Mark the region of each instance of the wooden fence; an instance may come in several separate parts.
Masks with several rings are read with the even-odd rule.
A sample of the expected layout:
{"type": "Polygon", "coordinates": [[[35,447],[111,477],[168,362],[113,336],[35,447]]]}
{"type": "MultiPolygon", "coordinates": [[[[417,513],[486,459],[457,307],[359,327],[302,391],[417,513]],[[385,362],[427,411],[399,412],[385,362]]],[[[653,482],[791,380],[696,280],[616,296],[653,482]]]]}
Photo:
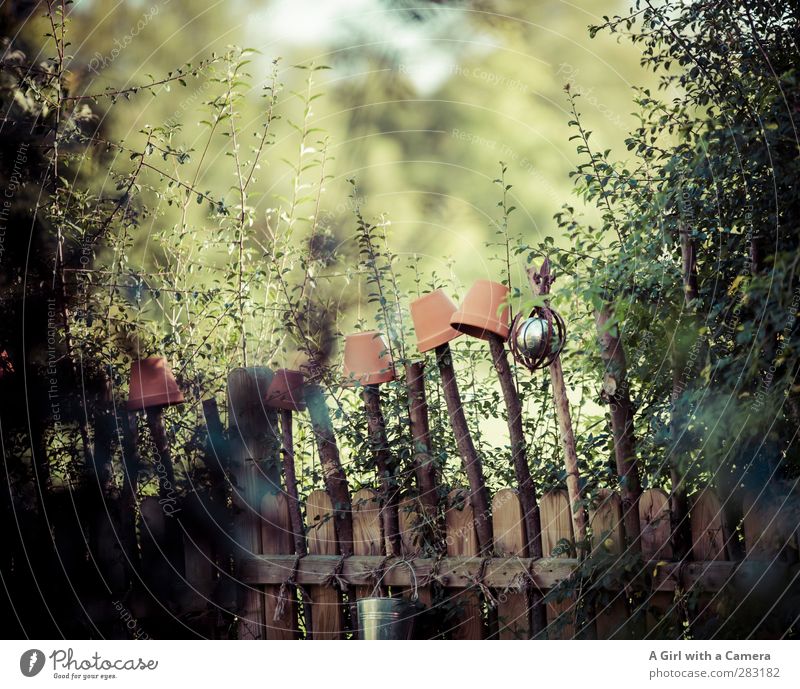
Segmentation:
{"type": "MultiPolygon", "coordinates": [[[[637,503],[641,556],[625,546],[623,504],[618,494],[602,490],[588,512],[592,552],[576,557],[567,490],[553,490],[539,497],[544,558],[528,558],[522,506],[515,490],[506,487],[492,495],[493,557],[479,555],[475,517],[466,489],[451,490],[436,513],[412,496],[400,497],[400,553],[392,558],[382,524],[379,484],[352,494],[353,552],[342,557],[330,495],[322,489],[311,492],[300,506],[305,524],[299,539],[291,518],[298,505],[288,497],[281,462],[279,424],[274,412],[262,406],[263,391],[257,375],[236,374],[229,380],[233,390],[225,433],[214,401],[204,403],[207,436],[206,479],[178,497],[166,494],[141,498],[130,485],[92,536],[97,563],[115,600],[116,629],[120,634],[177,637],[280,639],[339,639],[357,636],[356,600],[373,594],[417,597],[416,635],[423,638],[512,639],[534,637],[532,604],[545,598],[547,626],[539,638],[677,638],[687,633],[701,635],[704,625],[715,625],[731,614],[731,602],[751,600],[767,613],[796,592],[798,543],[796,502],[773,495],[750,495],[744,501],[740,535],[727,533],[720,501],[710,488],[695,496],[690,511],[692,550],[681,562],[673,559],[668,495],[658,489],[645,490],[637,503]],[[730,545],[743,539],[744,555],[736,560],[730,545]],[[127,524],[125,516],[135,503],[135,524],[127,524]]],[[[134,438],[127,452],[126,465],[139,460],[134,438]]],[[[169,462],[168,448],[163,448],[159,462],[169,462]]]]}

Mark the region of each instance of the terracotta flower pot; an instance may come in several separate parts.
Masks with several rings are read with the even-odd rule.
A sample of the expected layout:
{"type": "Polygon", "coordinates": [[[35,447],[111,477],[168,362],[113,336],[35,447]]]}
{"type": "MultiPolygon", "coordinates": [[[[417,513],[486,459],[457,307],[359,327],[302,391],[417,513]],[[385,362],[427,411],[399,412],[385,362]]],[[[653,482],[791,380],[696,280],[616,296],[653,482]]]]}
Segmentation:
{"type": "Polygon", "coordinates": [[[418,350],[423,353],[429,351],[458,337],[463,334],[450,326],[450,319],[457,309],[456,305],[440,288],[411,302],[410,309],[417,338],[418,350]]]}
{"type": "Polygon", "coordinates": [[[375,331],[346,335],[344,350],[344,385],[349,386],[356,384],[367,385],[378,384],[394,380],[395,376],[392,359],[388,351],[388,346],[382,334],[375,331]]]}
{"type": "Polygon", "coordinates": [[[162,357],[151,357],[133,362],[131,369],[129,395],[127,406],[128,410],[143,410],[147,408],[182,403],[184,399],[166,359],[162,357]]]}
{"type": "Polygon", "coordinates": [[[265,395],[264,400],[267,407],[292,411],[303,411],[306,407],[304,396],[304,377],[300,371],[283,368],[276,371],[265,395]]]}
{"type": "Polygon", "coordinates": [[[480,280],[475,282],[466,295],[461,306],[451,317],[450,325],[461,332],[474,337],[486,340],[491,332],[506,340],[509,334],[509,310],[507,306],[500,311],[500,307],[505,301],[509,292],[508,287],[496,282],[485,280],[480,280]]]}

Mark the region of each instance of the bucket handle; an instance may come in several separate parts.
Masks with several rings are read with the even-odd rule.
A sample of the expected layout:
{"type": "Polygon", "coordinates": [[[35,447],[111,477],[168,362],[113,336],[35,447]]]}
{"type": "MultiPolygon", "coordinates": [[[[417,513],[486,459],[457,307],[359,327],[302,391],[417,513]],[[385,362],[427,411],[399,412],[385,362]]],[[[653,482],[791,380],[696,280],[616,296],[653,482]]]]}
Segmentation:
{"type": "Polygon", "coordinates": [[[414,568],[408,560],[404,559],[401,559],[394,562],[382,572],[373,589],[370,597],[375,597],[386,574],[397,565],[404,564],[408,567],[411,573],[413,584],[413,592],[411,600],[415,602],[418,600],[418,579],[414,568]]]}

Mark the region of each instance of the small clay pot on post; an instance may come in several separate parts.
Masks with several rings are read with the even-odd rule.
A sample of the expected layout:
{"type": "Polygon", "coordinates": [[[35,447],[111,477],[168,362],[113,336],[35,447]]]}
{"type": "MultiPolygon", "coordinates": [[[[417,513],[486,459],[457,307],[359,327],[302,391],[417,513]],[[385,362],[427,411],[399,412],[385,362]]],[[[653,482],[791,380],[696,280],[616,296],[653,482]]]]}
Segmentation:
{"type": "MultiPolygon", "coordinates": [[[[507,410],[507,421],[512,451],[512,459],[526,531],[526,544],[525,553],[536,559],[542,558],[541,522],[535,486],[530,473],[522,419],[522,406],[512,372],[506,355],[505,344],[510,332],[510,310],[508,304],[509,288],[499,283],[480,279],[469,290],[461,306],[453,315],[450,322],[452,327],[468,335],[488,341],[494,366],[497,373],[507,410]]],[[[538,594],[532,601],[532,629],[535,634],[541,633],[546,625],[545,609],[538,594]]]]}
{"type": "Polygon", "coordinates": [[[286,492],[289,499],[289,510],[296,555],[305,555],[307,551],[295,469],[295,457],[293,445],[293,412],[304,412],[306,408],[304,392],[305,380],[300,370],[280,369],[275,372],[264,398],[265,405],[280,411],[283,457],[286,492]]]}
{"type": "Polygon", "coordinates": [[[377,385],[395,380],[394,366],[387,343],[383,335],[375,330],[345,336],[343,375],[345,386],[362,385],[377,385]]]}
{"type": "Polygon", "coordinates": [[[156,467],[159,478],[159,492],[166,514],[170,514],[165,505],[175,505],[175,480],[170,451],[163,419],[164,409],[168,406],[184,403],[184,397],[178,386],[170,367],[165,358],[154,356],[132,362],[127,409],[131,412],[145,411],[148,425],[152,434],[154,443],[159,454],[160,468],[156,467]]]}
{"type": "Polygon", "coordinates": [[[367,418],[369,438],[377,471],[380,476],[382,500],[382,522],[389,555],[400,556],[401,544],[399,522],[399,485],[396,474],[396,463],[392,458],[389,449],[385,420],[382,412],[380,398],[380,384],[395,380],[394,364],[386,341],[383,335],[375,330],[346,336],[344,350],[343,385],[352,387],[357,385],[362,387],[362,397],[367,418]]]}
{"type": "Polygon", "coordinates": [[[467,293],[461,305],[451,316],[450,323],[451,327],[461,333],[484,340],[490,340],[494,337],[498,337],[504,342],[509,336],[509,309],[506,303],[509,292],[509,288],[499,283],[487,280],[477,280],[467,293]]]}
{"type": "MultiPolygon", "coordinates": [[[[133,362],[131,368],[127,410],[133,413],[145,411],[148,424],[158,456],[156,465],[159,487],[159,502],[166,517],[173,517],[178,512],[176,486],[172,459],[163,416],[165,407],[183,403],[185,400],[169,365],[164,357],[153,356],[133,362]]],[[[181,535],[173,519],[167,521],[168,556],[173,565],[179,573],[183,571],[181,535]]]]}
{"type": "Polygon", "coordinates": [[[475,449],[468,427],[453,365],[449,342],[462,334],[451,326],[451,318],[458,308],[442,290],[438,289],[411,302],[410,309],[417,338],[418,348],[421,354],[435,349],[437,364],[441,375],[444,394],[457,446],[470,486],[470,500],[474,511],[476,534],[480,553],[490,554],[492,546],[492,533],[487,490],[483,474],[481,460],[475,449]]]}

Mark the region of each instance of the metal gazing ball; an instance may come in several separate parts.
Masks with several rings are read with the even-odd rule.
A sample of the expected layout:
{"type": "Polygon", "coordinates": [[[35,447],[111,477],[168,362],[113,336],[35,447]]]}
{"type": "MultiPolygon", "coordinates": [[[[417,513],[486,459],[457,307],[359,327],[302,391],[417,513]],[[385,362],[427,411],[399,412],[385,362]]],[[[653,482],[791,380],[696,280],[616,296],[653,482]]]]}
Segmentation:
{"type": "Polygon", "coordinates": [[[519,329],[515,334],[517,345],[519,349],[525,356],[532,357],[540,356],[545,349],[549,325],[546,319],[539,317],[529,317],[521,323],[519,329]]]}
{"type": "Polygon", "coordinates": [[[532,371],[550,365],[560,353],[566,338],[566,328],[563,320],[557,312],[546,306],[536,308],[527,318],[517,314],[511,326],[510,348],[516,361],[532,371]]]}

